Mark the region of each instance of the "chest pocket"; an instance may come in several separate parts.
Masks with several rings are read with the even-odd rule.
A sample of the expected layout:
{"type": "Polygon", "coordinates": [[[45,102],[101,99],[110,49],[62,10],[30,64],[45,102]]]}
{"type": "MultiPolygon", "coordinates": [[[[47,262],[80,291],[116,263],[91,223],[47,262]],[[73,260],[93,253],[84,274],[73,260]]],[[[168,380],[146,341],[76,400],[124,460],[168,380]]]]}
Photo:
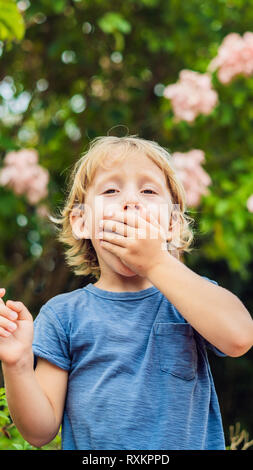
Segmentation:
{"type": "Polygon", "coordinates": [[[154,323],[154,331],[158,349],[160,368],[162,371],[173,375],[185,380],[190,380],[195,377],[197,369],[197,350],[192,328],[190,324],[184,323],[154,323]]]}

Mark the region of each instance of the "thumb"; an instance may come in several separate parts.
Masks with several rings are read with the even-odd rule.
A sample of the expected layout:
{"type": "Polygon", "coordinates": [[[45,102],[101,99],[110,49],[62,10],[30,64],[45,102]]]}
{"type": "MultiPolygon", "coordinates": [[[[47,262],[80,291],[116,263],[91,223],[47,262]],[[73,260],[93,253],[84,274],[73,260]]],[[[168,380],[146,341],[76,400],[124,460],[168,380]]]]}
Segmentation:
{"type": "Polygon", "coordinates": [[[6,291],[5,293],[5,288],[0,288],[0,303],[3,303],[4,305],[4,300],[3,302],[2,297],[5,295],[6,291]]]}
{"type": "Polygon", "coordinates": [[[18,313],[18,320],[33,320],[33,318],[31,314],[24,304],[22,302],[18,301],[7,300],[6,305],[7,307],[12,309],[13,310],[18,313]]]}

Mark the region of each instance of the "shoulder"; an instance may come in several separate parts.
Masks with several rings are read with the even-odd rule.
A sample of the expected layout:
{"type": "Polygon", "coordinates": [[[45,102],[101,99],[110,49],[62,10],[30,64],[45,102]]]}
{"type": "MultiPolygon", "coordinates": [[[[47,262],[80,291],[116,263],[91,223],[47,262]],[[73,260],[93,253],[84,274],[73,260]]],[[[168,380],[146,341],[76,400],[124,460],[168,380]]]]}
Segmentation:
{"type": "Polygon", "coordinates": [[[48,321],[60,323],[64,329],[68,329],[70,325],[73,315],[77,314],[80,309],[84,310],[83,309],[86,297],[83,288],[80,288],[66,293],[62,293],[55,296],[46,301],[42,306],[36,318],[37,323],[42,317],[46,317],[48,321]]]}
{"type": "Polygon", "coordinates": [[[43,306],[43,308],[49,308],[53,310],[56,310],[67,307],[76,303],[77,302],[79,302],[83,292],[83,288],[80,288],[66,293],[62,293],[55,296],[48,300],[43,306]]]}

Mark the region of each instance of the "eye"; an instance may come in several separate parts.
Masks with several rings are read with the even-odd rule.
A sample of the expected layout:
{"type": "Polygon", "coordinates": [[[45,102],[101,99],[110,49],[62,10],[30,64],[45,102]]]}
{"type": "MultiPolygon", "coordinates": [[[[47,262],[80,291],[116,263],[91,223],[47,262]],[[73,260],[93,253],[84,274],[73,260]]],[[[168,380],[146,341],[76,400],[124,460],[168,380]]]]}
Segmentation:
{"type": "Polygon", "coordinates": [[[109,193],[107,192],[109,191],[118,191],[115,189],[110,189],[106,190],[103,194],[109,193]]]}
{"type": "MultiPolygon", "coordinates": [[[[116,191],[118,190],[112,188],[107,190],[102,194],[108,194],[109,191],[116,191]]],[[[148,191],[150,191],[154,194],[158,194],[156,193],[151,189],[144,189],[143,192],[148,191]]]]}
{"type": "Polygon", "coordinates": [[[142,191],[150,191],[154,193],[155,195],[156,193],[151,189],[145,189],[142,191]]]}

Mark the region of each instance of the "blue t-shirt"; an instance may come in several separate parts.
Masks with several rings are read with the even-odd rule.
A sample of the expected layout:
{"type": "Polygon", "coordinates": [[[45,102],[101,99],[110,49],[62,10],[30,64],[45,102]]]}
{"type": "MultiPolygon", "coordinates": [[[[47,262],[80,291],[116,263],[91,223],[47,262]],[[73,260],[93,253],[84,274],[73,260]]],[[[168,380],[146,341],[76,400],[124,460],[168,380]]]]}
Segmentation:
{"type": "Polygon", "coordinates": [[[62,424],[62,449],[97,450],[191,450],[207,449],[224,450],[225,444],[219,405],[207,357],[207,346],[220,356],[225,356],[199,335],[162,293],[155,286],[136,292],[109,292],[90,284],[83,288],[57,295],[44,304],[35,320],[35,328],[33,350],[35,355],[44,358],[68,372],[68,385],[62,424]]]}

